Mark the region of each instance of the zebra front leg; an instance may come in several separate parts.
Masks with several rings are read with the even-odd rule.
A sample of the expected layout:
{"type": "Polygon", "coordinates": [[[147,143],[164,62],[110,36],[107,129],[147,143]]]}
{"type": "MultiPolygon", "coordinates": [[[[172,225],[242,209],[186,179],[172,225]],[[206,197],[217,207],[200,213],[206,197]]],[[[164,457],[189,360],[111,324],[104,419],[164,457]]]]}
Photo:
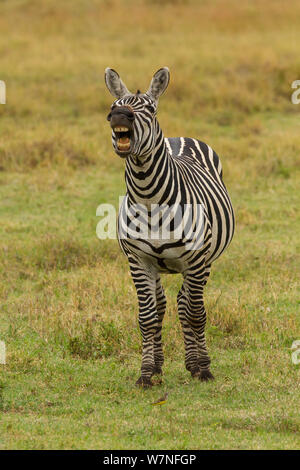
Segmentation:
{"type": "Polygon", "coordinates": [[[144,267],[141,265],[130,263],[130,268],[131,274],[136,288],[139,306],[139,324],[142,337],[142,356],[141,375],[135,384],[146,388],[152,386],[151,378],[155,370],[155,360],[154,356],[155,346],[155,335],[158,328],[156,304],[156,277],[144,267]]]}
{"type": "Polygon", "coordinates": [[[188,322],[194,334],[196,340],[198,351],[198,371],[196,370],[191,371],[193,376],[199,377],[200,380],[205,381],[214,378],[210,371],[210,358],[207,351],[205,335],[206,315],[203,298],[203,290],[208,278],[210,271],[210,267],[196,276],[193,274],[186,277],[187,288],[188,292],[188,299],[186,313],[188,322]]]}
{"type": "Polygon", "coordinates": [[[178,313],[183,333],[184,338],[185,352],[185,366],[188,371],[191,372],[192,376],[199,373],[199,354],[198,347],[196,341],[195,335],[188,320],[187,310],[188,308],[188,302],[187,287],[185,282],[184,282],[177,296],[178,309],[178,313]]]}
{"type": "Polygon", "coordinates": [[[163,288],[161,284],[160,276],[158,276],[156,280],[156,307],[158,319],[157,322],[157,328],[154,337],[154,358],[155,366],[152,374],[162,374],[162,367],[164,360],[162,345],[162,336],[161,338],[162,324],[166,307],[166,299],[163,288]]]}

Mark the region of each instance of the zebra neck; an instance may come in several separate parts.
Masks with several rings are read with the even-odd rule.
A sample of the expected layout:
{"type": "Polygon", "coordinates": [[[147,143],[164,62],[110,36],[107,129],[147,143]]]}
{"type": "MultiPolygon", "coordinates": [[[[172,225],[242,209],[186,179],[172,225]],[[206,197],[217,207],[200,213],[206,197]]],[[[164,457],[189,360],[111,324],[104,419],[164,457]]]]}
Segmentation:
{"type": "Polygon", "coordinates": [[[129,202],[142,204],[150,209],[152,204],[160,204],[167,203],[170,193],[169,184],[174,173],[174,165],[171,157],[166,145],[162,131],[160,131],[156,141],[155,147],[150,156],[146,158],[144,163],[141,165],[136,164],[132,158],[127,159],[126,164],[125,177],[129,202]]]}

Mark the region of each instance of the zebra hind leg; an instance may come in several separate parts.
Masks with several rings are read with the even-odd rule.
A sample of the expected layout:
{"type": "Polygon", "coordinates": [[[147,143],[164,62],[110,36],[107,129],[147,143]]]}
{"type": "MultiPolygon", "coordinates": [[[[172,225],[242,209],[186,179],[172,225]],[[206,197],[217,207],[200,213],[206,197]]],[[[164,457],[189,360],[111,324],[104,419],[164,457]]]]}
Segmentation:
{"type": "Polygon", "coordinates": [[[162,339],[161,334],[162,328],[162,324],[166,308],[166,299],[163,288],[161,282],[159,275],[156,280],[156,307],[158,320],[157,321],[157,328],[154,337],[154,360],[155,364],[152,375],[162,375],[162,367],[164,360],[162,345],[162,339]]]}
{"type": "Polygon", "coordinates": [[[186,283],[184,282],[177,296],[178,309],[178,313],[183,333],[184,338],[185,350],[185,366],[188,371],[194,376],[199,373],[199,362],[200,360],[198,348],[194,332],[189,322],[187,317],[188,299],[188,295],[186,283]]]}
{"type": "Polygon", "coordinates": [[[196,328],[196,334],[199,351],[199,364],[200,370],[199,379],[202,381],[214,380],[214,377],[210,370],[210,359],[207,352],[206,340],[205,338],[206,312],[203,299],[203,290],[207,282],[208,278],[210,274],[211,266],[207,265],[199,283],[199,304],[198,309],[199,313],[199,322],[196,328]]]}
{"type": "Polygon", "coordinates": [[[192,364],[190,371],[193,377],[197,377],[202,381],[206,381],[214,378],[210,370],[210,359],[207,350],[205,336],[206,313],[203,300],[203,289],[207,281],[209,274],[209,269],[199,277],[192,276],[187,278],[186,281],[187,298],[185,314],[186,314],[186,321],[193,333],[197,346],[198,356],[192,354],[192,364]]]}

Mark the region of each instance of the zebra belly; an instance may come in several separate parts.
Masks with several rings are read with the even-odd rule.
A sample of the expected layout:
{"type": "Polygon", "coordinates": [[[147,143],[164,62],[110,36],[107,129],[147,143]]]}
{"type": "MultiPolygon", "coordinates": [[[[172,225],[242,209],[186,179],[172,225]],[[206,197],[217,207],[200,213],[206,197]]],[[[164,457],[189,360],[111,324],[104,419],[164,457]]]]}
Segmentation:
{"type": "Polygon", "coordinates": [[[170,246],[174,240],[164,240],[164,243],[156,241],[154,246],[152,240],[141,240],[123,239],[118,241],[124,253],[128,256],[132,256],[148,269],[151,271],[162,273],[183,273],[189,269],[193,263],[193,259],[198,259],[199,263],[199,255],[200,253],[204,264],[205,262],[205,257],[210,244],[206,243],[204,251],[202,247],[198,250],[188,250],[185,244],[181,243],[181,246],[170,246]]]}

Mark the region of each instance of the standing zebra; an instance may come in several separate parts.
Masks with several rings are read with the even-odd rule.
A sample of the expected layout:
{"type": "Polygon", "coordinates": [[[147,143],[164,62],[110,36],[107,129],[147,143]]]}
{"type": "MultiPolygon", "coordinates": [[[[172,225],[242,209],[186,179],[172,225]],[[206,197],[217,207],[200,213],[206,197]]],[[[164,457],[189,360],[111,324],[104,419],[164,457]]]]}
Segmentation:
{"type": "Polygon", "coordinates": [[[228,193],[222,179],[222,165],[217,155],[206,143],[190,138],[164,138],[156,117],[158,100],[169,84],[169,69],[165,67],[158,70],[153,77],[148,90],[144,95],[138,90],[136,94],[130,93],[117,72],[109,68],[105,69],[105,82],[110,92],[116,99],[107,118],[111,125],[113,148],[119,156],[126,159],[125,177],[127,190],[119,212],[118,223],[118,237],[121,248],[128,259],[131,273],[137,292],[139,307],[139,322],[142,338],[142,356],[141,375],[136,384],[145,387],[151,386],[151,376],[162,373],[163,355],[161,339],[162,323],[166,306],[166,301],[159,273],[183,273],[183,283],[177,297],[179,318],[182,326],[185,346],[185,366],[192,376],[203,380],[214,379],[209,369],[210,359],[207,352],[205,337],[206,314],[203,299],[203,290],[209,276],[212,262],[218,258],[231,241],[234,230],[234,214],[228,193]],[[178,235],[178,211],[182,214],[183,207],[191,207],[189,223],[183,222],[184,232],[178,235]],[[167,212],[168,237],[160,237],[162,227],[166,227],[167,212]],[[199,219],[198,206],[202,209],[200,224],[199,219]],[[151,235],[145,235],[151,225],[151,235]],[[138,214],[137,207],[141,208],[138,214]]]}

